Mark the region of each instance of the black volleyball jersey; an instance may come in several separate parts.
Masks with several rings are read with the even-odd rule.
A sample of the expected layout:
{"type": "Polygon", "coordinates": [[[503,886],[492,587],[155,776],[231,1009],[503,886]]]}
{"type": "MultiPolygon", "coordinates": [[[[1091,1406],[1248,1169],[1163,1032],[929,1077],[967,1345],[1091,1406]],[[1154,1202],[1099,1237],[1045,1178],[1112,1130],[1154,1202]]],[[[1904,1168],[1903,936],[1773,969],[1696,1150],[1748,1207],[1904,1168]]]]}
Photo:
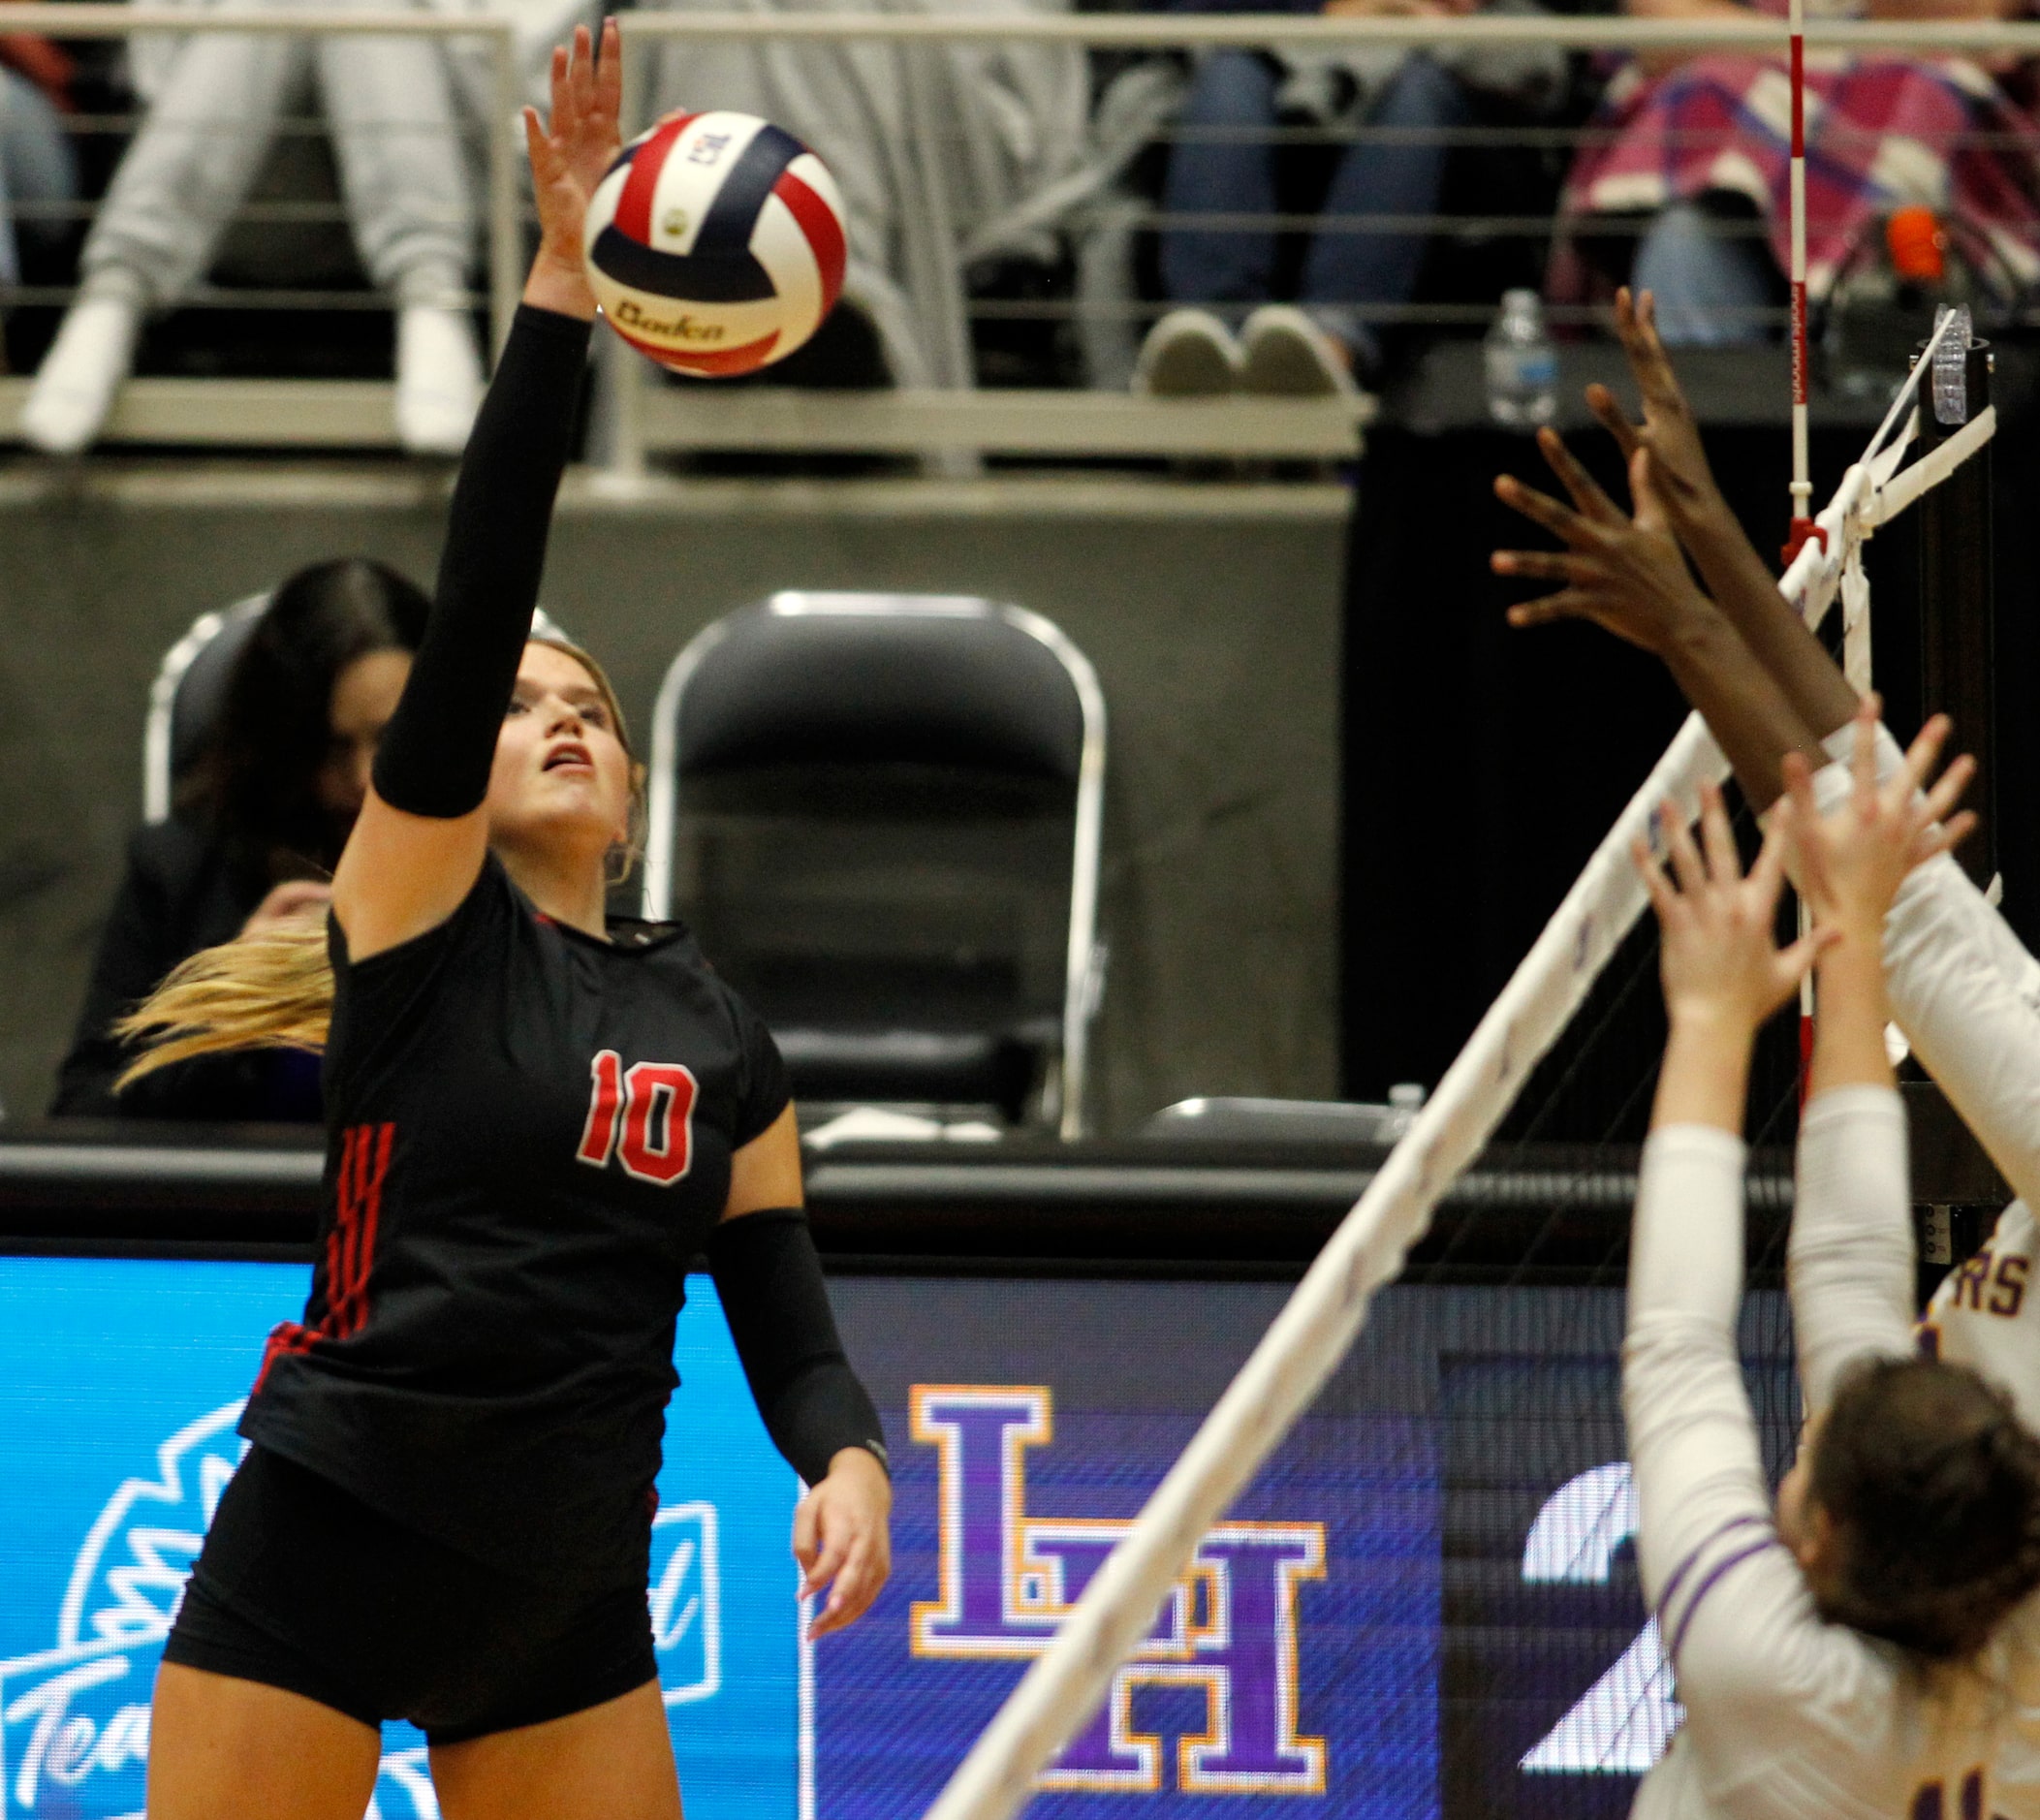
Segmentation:
{"type": "Polygon", "coordinates": [[[398,1521],[506,1570],[536,1578],[603,1584],[643,1574],[685,1271],[727,1202],[732,1152],[769,1127],[789,1100],[784,1065],[764,1023],[715,976],[683,927],[618,923],[606,943],[536,912],[491,854],[467,898],[443,926],[352,965],[336,925],[330,935],[337,988],[325,1066],[328,1200],[306,1314],[271,1334],[240,1432],[330,1479],[398,1521]]]}

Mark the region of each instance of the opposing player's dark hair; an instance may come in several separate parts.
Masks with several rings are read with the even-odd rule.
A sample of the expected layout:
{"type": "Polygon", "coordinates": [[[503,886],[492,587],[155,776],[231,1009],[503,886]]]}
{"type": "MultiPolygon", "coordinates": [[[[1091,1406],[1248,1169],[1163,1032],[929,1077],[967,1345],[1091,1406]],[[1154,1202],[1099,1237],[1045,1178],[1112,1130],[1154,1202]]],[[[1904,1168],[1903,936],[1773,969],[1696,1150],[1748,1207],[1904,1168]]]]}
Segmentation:
{"type": "Polygon", "coordinates": [[[431,606],[424,590],[393,568],[372,558],[351,556],[316,563],[294,573],[278,586],[230,676],[215,738],[187,785],[182,806],[207,820],[226,843],[233,863],[250,873],[249,885],[264,888],[280,874],[279,856],[292,856],[312,867],[331,867],[345,834],[319,803],[315,780],[329,751],[330,700],[335,679],[357,659],[383,649],[417,650],[431,606]]]}
{"type": "Polygon", "coordinates": [[[1939,1662],[1965,1659],[1982,1648],[2000,1620],[2040,1583],[2040,1443],[2020,1422],[2008,1397],[1967,1368],[1935,1360],[1865,1360],[1843,1378],[1819,1432],[1812,1460],[1810,1496],[1835,1522],[1841,1546],[1838,1583],[1823,1596],[1824,1616],[1939,1662]]]}

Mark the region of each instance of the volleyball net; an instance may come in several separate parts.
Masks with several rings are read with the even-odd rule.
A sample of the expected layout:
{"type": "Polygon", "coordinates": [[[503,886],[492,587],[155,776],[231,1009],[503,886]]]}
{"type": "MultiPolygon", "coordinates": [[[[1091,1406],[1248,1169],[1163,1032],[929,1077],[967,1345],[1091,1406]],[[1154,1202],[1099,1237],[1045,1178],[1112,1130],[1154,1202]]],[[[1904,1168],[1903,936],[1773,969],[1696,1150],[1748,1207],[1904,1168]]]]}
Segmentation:
{"type": "MultiPolygon", "coordinates": [[[[1461,1051],[1123,1539],[928,1810],[928,1820],[1003,1820],[1031,1799],[1039,1776],[1094,1712],[1114,1673],[1141,1646],[1200,1544],[1326,1385],[1359,1335],[1376,1292],[1402,1274],[1436,1208],[1477,1160],[1507,1169],[1511,1147],[1535,1141],[1551,1109],[1588,1090],[1596,1025],[1614,1025],[1641,994],[1656,1001],[1654,930],[1639,926],[1648,901],[1630,856],[1637,839],[1653,842],[1661,804],[1691,820],[1702,785],[1727,777],[1728,762],[1703,722],[1693,714],[1634,795],[1461,1051]]],[[[1781,592],[1817,631],[1839,604],[1843,666],[1860,688],[1869,681],[1869,583],[1863,551],[1872,534],[1951,475],[1995,434],[1995,414],[1986,406],[1922,453],[1919,374],[1941,372],[1969,349],[1966,312],[1946,311],[1862,458],[1852,465],[1780,581],[1781,592]]],[[[1543,1744],[1555,1768],[1642,1770],[1662,1746],[1672,1721],[1668,1675],[1648,1632],[1596,1690],[1606,1710],[1571,1742],[1555,1731],[1543,1744]]],[[[1640,1136],[1654,1076],[1655,1052],[1601,1069],[1614,1082],[1588,1115],[1604,1140],[1640,1136]]],[[[1789,1136],[1798,1095],[1790,1064],[1756,1091],[1755,1148],[1789,1136]]],[[[1761,1422],[1773,1436],[1790,1434],[1790,1343],[1779,1331],[1759,1391],[1761,1422]]],[[[1608,1476],[1582,1493],[1603,1504],[1560,1528],[1616,1534],[1625,1480],[1608,1476]]],[[[1773,1180],[1766,1192],[1780,1215],[1789,1205],[1789,1180],[1773,1180]]],[[[1782,1298],[1772,1298],[1774,1326],[1783,1330],[1782,1298]]],[[[1540,1545],[1532,1531],[1523,1571],[1540,1545]]]]}

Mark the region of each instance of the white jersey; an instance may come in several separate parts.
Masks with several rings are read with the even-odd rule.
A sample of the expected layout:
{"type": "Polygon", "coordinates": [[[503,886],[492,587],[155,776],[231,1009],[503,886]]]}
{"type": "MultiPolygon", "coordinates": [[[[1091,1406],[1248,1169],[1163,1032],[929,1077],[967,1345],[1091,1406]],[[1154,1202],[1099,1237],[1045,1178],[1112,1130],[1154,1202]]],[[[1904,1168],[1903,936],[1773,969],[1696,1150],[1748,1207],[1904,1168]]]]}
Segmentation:
{"type": "MultiPolygon", "coordinates": [[[[2003,1211],[1987,1245],[1945,1279],[1930,1304],[1922,1334],[1940,1356],[1970,1366],[2010,1393],[2027,1426],[2040,1432],[2040,1228],[2029,1208],[2040,1204],[2040,965],[1952,858],[1942,856],[1915,869],[1901,888],[1886,925],[1885,960],[1893,1015],[1923,1063],[2020,1197],[2003,1211]]],[[[1843,763],[1821,771],[1815,789],[1824,809],[1845,797],[1851,784],[1843,763]]],[[[1895,740],[1880,727],[1877,769],[1887,777],[1902,759],[1895,740]]],[[[1844,762],[1853,746],[1853,727],[1827,741],[1831,755],[1844,762]]]]}
{"type": "MultiPolygon", "coordinates": [[[[1742,1142],[1712,1127],[1679,1126],[1654,1133],[1645,1150],[1632,1253],[1622,1394],[1639,1505],[1639,1568],[1687,1717],[1664,1759],[1645,1777],[1633,1812],[1641,1820],[2040,1820],[2040,1757],[2028,1720],[2040,1705],[2040,1651],[2001,1639],[1976,1667],[1924,1671],[1897,1649],[1819,1617],[1800,1565],[1778,1537],[1735,1337],[1742,1272],[1742,1142]]],[[[1825,1094],[1806,1110],[1791,1251],[1792,1297],[1809,1409],[1821,1406],[1845,1365],[1866,1353],[1899,1356],[1911,1352],[1911,1248],[1902,1107],[1890,1089],[1851,1087],[1825,1094]]]]}

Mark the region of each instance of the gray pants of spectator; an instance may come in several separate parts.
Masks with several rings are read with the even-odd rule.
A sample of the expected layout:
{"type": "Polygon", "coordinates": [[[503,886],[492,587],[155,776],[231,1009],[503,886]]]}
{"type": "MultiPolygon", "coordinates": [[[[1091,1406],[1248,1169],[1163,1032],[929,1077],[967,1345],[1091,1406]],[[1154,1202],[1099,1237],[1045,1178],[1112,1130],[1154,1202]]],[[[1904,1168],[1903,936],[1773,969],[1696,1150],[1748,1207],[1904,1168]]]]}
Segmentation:
{"type": "MultiPolygon", "coordinates": [[[[138,276],[149,305],[173,304],[209,267],[220,238],[256,179],[292,96],[314,81],[335,144],[345,203],[358,249],[371,279],[404,302],[440,303],[461,288],[475,240],[475,211],[444,51],[433,38],[208,34],[185,38],[98,214],[80,260],[88,280],[113,267],[138,276]]],[[[266,0],[266,10],[286,11],[292,0],[266,0]]]]}

